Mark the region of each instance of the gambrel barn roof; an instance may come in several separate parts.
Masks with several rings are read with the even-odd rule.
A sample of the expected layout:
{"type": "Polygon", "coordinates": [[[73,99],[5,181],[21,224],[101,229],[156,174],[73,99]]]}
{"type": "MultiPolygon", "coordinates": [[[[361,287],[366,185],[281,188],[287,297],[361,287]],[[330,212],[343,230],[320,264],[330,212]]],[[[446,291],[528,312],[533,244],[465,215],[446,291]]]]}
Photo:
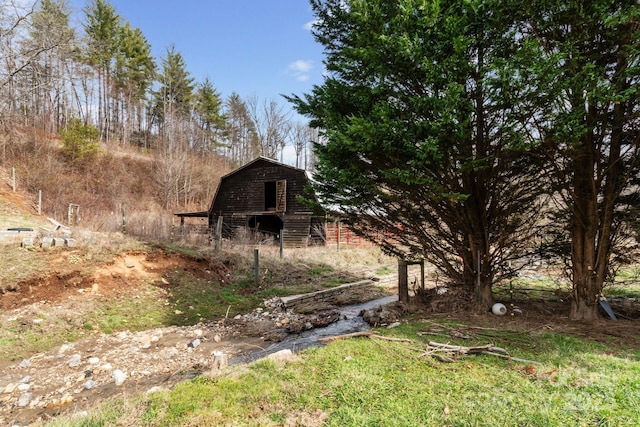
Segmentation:
{"type": "Polygon", "coordinates": [[[225,175],[221,179],[209,210],[209,215],[223,215],[227,213],[265,214],[274,212],[289,215],[311,215],[309,208],[298,200],[298,196],[314,197],[306,192],[309,179],[306,171],[265,157],[259,157],[254,160],[225,175]]]}
{"type": "Polygon", "coordinates": [[[222,217],[222,234],[232,238],[239,230],[250,230],[255,233],[260,233],[274,236],[287,246],[305,246],[310,242],[323,244],[325,236],[324,225],[324,213],[316,217],[302,199],[316,199],[309,186],[310,178],[306,171],[265,157],[259,157],[222,177],[208,211],[177,213],[183,225],[185,217],[195,217],[208,218],[208,225],[211,231],[222,217]]]}

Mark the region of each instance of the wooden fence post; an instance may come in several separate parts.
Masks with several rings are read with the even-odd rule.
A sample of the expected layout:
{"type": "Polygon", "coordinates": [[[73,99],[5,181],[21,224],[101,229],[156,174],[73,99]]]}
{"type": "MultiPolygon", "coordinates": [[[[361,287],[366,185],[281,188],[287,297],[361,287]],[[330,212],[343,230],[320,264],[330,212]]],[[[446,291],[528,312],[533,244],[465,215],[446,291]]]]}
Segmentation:
{"type": "Polygon", "coordinates": [[[280,259],[283,259],[284,239],[284,234],[283,236],[284,231],[282,228],[280,231],[279,251],[279,255],[280,259]]]}
{"type": "Polygon", "coordinates": [[[254,280],[256,285],[260,283],[259,264],[259,251],[258,249],[254,249],[254,280]]]}
{"type": "Polygon", "coordinates": [[[215,250],[219,250],[221,247],[221,237],[223,225],[223,217],[219,216],[217,220],[216,228],[215,233],[215,250]]]}
{"type": "Polygon", "coordinates": [[[398,291],[399,301],[404,303],[408,303],[409,299],[408,288],[408,265],[407,261],[398,258],[398,291]]]}

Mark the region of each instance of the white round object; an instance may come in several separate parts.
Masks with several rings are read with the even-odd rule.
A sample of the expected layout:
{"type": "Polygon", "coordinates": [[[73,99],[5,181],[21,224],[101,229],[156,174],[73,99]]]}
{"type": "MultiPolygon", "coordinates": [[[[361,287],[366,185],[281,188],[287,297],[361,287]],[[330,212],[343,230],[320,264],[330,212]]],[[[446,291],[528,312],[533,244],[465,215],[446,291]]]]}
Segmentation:
{"type": "Polygon", "coordinates": [[[494,315],[496,315],[501,316],[506,314],[507,313],[507,309],[505,305],[501,303],[495,303],[492,307],[492,311],[494,315]]]}

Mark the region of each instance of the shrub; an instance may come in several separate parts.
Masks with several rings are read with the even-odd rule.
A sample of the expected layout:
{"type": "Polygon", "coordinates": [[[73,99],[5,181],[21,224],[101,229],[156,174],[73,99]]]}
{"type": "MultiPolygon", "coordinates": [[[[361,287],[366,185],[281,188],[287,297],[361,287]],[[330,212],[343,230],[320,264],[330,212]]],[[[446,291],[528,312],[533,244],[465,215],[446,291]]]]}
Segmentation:
{"type": "Polygon", "coordinates": [[[99,149],[98,130],[93,126],[85,124],[78,118],[72,118],[69,122],[60,132],[62,140],[64,154],[74,161],[79,161],[91,159],[98,153],[99,149]]]}

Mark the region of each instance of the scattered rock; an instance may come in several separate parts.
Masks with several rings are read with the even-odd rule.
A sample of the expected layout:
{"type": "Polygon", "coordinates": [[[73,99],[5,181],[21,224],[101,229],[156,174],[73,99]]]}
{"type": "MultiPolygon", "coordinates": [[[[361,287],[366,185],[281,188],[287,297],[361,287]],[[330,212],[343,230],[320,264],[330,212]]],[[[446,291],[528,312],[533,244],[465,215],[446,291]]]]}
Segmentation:
{"type": "Polygon", "coordinates": [[[122,371],[118,369],[117,369],[113,371],[112,376],[115,382],[115,386],[119,386],[123,384],[126,378],[126,374],[122,371]]]}
{"type": "Polygon", "coordinates": [[[392,325],[398,322],[402,315],[404,314],[405,310],[399,303],[395,303],[378,307],[374,309],[363,310],[360,314],[364,321],[370,325],[375,327],[392,325]]]}
{"type": "Polygon", "coordinates": [[[71,367],[75,367],[79,366],[81,362],[81,358],[80,354],[74,354],[70,359],[68,362],[68,366],[71,367]]]}
{"type": "Polygon", "coordinates": [[[6,394],[11,394],[17,388],[18,384],[10,383],[4,387],[3,393],[6,394]]]}
{"type": "MultiPolygon", "coordinates": [[[[60,407],[74,401],[74,396],[79,397],[74,410],[88,407],[94,396],[105,396],[117,393],[116,388],[128,381],[127,389],[145,386],[150,387],[157,378],[164,378],[167,384],[150,388],[148,392],[161,390],[183,379],[206,372],[216,375],[228,365],[229,359],[242,351],[237,345],[225,342],[235,339],[260,338],[266,341],[282,341],[288,334],[302,332],[315,327],[323,327],[340,319],[339,311],[327,311],[319,313],[301,314],[286,310],[279,297],[275,297],[267,301],[263,307],[246,314],[192,326],[182,327],[173,326],[142,332],[125,331],[113,334],[93,334],[86,339],[72,344],[65,344],[50,352],[38,354],[23,360],[19,364],[0,370],[4,388],[0,387],[0,425],[4,415],[9,414],[13,417],[22,408],[28,407],[52,413],[62,413],[60,407]]],[[[298,360],[298,356],[288,350],[269,357],[280,362],[298,360]]],[[[20,321],[29,316],[19,315],[15,320],[20,321]]]]}
{"type": "Polygon", "coordinates": [[[27,392],[27,393],[22,394],[19,398],[17,402],[17,406],[20,407],[24,407],[28,406],[31,401],[32,401],[33,397],[32,393],[27,392]]]}

